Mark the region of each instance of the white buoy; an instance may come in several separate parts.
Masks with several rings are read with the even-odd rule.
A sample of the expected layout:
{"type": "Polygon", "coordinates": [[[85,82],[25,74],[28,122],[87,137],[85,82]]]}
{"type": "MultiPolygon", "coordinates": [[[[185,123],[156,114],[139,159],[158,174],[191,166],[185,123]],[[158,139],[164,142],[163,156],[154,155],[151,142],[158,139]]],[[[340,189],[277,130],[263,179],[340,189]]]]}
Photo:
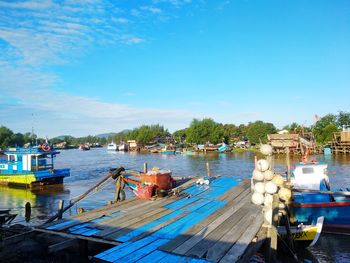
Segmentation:
{"type": "Polygon", "coordinates": [[[262,154],[267,156],[272,154],[273,150],[272,146],[267,144],[262,144],[260,147],[260,151],[262,154]]]}
{"type": "Polygon", "coordinates": [[[281,188],[278,192],[279,198],[283,201],[287,201],[291,199],[292,194],[290,189],[285,188],[281,188]]]}
{"type": "Polygon", "coordinates": [[[254,204],[258,205],[262,205],[264,202],[264,198],[263,194],[259,193],[254,192],[256,193],[253,194],[251,199],[254,204]]]}
{"type": "Polygon", "coordinates": [[[265,194],[265,184],[263,182],[259,182],[255,184],[254,188],[254,192],[263,194],[264,192],[265,194]]]}
{"type": "Polygon", "coordinates": [[[277,192],[278,188],[276,184],[271,181],[269,183],[268,181],[265,185],[265,191],[270,194],[273,194],[277,192]]]}
{"type": "Polygon", "coordinates": [[[264,180],[264,174],[258,170],[256,169],[254,169],[253,172],[253,179],[257,181],[261,181],[264,180]]]}
{"type": "Polygon", "coordinates": [[[282,185],[283,187],[284,181],[284,180],[282,176],[280,175],[274,175],[273,179],[272,177],[272,183],[273,181],[276,185],[281,187],[282,185]]]}
{"type": "Polygon", "coordinates": [[[256,169],[257,169],[262,172],[263,172],[269,169],[269,165],[268,161],[264,159],[261,159],[257,161],[256,165],[256,169]]]}
{"type": "Polygon", "coordinates": [[[263,173],[264,175],[264,179],[268,181],[272,180],[274,176],[274,172],[270,170],[268,170],[263,173]]]}
{"type": "Polygon", "coordinates": [[[265,194],[265,196],[264,203],[265,207],[272,207],[273,199],[273,195],[269,194],[265,194]]]}

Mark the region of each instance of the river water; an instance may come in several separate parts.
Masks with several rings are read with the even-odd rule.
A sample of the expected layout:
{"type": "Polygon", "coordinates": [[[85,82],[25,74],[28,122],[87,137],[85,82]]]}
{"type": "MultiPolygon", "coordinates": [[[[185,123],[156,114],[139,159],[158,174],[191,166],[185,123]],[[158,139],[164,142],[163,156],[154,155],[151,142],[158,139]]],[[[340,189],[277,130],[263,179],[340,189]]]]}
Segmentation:
{"type": "MultiPolygon", "coordinates": [[[[147,162],[149,169],[155,166],[172,171],[174,176],[203,176],[207,173],[205,163],[209,162],[212,175],[219,175],[240,178],[250,178],[252,173],[255,153],[250,152],[223,154],[169,155],[114,152],[109,152],[104,148],[96,148],[89,151],[74,150],[62,150],[55,160],[55,168],[71,168],[71,176],[65,179],[63,186],[47,187],[41,190],[31,190],[0,187],[0,209],[11,209],[13,213],[19,214],[13,222],[31,226],[41,224],[57,211],[59,200],[64,200],[66,205],[71,200],[83,193],[106,176],[110,168],[116,168],[122,166],[127,169],[142,171],[144,162],[147,162]],[[24,216],[25,212],[24,207],[27,202],[31,202],[32,210],[31,219],[27,222],[24,216]]],[[[322,234],[320,239],[314,247],[308,249],[309,257],[314,257],[320,262],[350,262],[350,236],[322,234]]],[[[319,155],[312,158],[328,162],[331,187],[337,189],[345,186],[350,187],[350,156],[343,155],[333,156],[327,156],[319,155]]],[[[64,214],[65,217],[76,214],[78,208],[89,210],[106,205],[108,201],[114,199],[115,190],[113,180],[109,179],[104,185],[74,206],[64,214]]],[[[275,170],[279,172],[285,172],[285,156],[275,156],[274,162],[275,170]]],[[[129,199],[134,194],[126,187],[126,195],[129,199]]],[[[292,160],[291,163],[298,161],[292,160]]]]}

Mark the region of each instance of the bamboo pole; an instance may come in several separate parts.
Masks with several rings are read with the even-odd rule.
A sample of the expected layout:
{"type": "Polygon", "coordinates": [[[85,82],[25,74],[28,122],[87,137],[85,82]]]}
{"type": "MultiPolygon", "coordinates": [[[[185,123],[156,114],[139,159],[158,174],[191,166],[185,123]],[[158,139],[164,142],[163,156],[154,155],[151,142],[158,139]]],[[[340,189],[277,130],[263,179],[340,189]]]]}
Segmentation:
{"type": "Polygon", "coordinates": [[[63,211],[56,214],[47,220],[45,223],[49,223],[53,221],[57,218],[59,217],[60,213],[62,213],[62,214],[77,203],[78,202],[84,198],[91,192],[101,185],[110,178],[117,175],[119,176],[124,169],[122,166],[114,171],[110,171],[104,178],[95,185],[89,189],[84,193],[69,203],[71,204],[61,210],[63,211]]]}

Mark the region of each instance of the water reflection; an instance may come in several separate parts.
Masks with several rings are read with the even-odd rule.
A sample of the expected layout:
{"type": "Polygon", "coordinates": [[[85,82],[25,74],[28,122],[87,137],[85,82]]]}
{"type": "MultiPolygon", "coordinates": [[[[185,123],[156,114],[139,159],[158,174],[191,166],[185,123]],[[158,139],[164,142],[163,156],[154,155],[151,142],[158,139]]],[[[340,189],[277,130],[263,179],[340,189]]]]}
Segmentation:
{"type": "Polygon", "coordinates": [[[42,188],[38,188],[33,190],[29,189],[15,188],[11,188],[3,186],[0,186],[0,201],[1,199],[0,209],[6,209],[11,208],[11,212],[17,214],[17,218],[13,221],[19,223],[24,222],[25,213],[25,209],[26,203],[30,202],[31,208],[31,217],[30,219],[32,224],[39,223],[49,215],[52,211],[57,210],[56,200],[65,199],[68,197],[70,192],[69,189],[65,189],[63,185],[57,185],[55,186],[46,186],[42,188]]]}

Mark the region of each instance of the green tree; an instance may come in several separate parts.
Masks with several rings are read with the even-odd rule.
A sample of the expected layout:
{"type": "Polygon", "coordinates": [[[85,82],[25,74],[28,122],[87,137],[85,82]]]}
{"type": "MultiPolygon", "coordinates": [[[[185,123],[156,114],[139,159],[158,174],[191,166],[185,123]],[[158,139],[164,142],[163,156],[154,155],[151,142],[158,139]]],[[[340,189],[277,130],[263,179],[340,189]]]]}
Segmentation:
{"type": "Polygon", "coordinates": [[[15,145],[12,145],[13,133],[11,130],[4,126],[1,126],[0,129],[0,148],[3,149],[8,148],[6,147],[13,146],[15,145]]]}
{"type": "Polygon", "coordinates": [[[342,111],[339,111],[337,118],[337,123],[338,127],[342,127],[344,125],[350,125],[350,113],[342,111]]]}
{"type": "Polygon", "coordinates": [[[321,144],[325,142],[325,138],[327,138],[327,134],[324,133],[327,132],[325,131],[330,132],[327,130],[332,128],[329,127],[337,127],[337,117],[333,114],[327,114],[315,123],[313,130],[317,143],[321,143],[321,144]],[[325,129],[328,125],[328,129],[326,130],[325,130],[325,129]]]}
{"type": "Polygon", "coordinates": [[[209,142],[216,144],[217,143],[222,142],[222,141],[224,137],[224,129],[222,124],[217,123],[211,119],[210,118],[206,118],[202,120],[195,119],[192,121],[190,126],[186,131],[186,141],[189,143],[203,144],[209,142]]]}
{"type": "Polygon", "coordinates": [[[252,144],[258,144],[260,141],[260,139],[262,143],[266,143],[267,141],[267,135],[272,133],[276,133],[276,129],[274,125],[271,123],[266,123],[262,121],[255,121],[257,122],[251,123],[248,125],[247,136],[249,140],[252,144]]]}
{"type": "Polygon", "coordinates": [[[180,129],[182,130],[178,130],[176,131],[172,134],[175,139],[178,143],[183,143],[186,139],[186,130],[188,129],[180,129]]]}

